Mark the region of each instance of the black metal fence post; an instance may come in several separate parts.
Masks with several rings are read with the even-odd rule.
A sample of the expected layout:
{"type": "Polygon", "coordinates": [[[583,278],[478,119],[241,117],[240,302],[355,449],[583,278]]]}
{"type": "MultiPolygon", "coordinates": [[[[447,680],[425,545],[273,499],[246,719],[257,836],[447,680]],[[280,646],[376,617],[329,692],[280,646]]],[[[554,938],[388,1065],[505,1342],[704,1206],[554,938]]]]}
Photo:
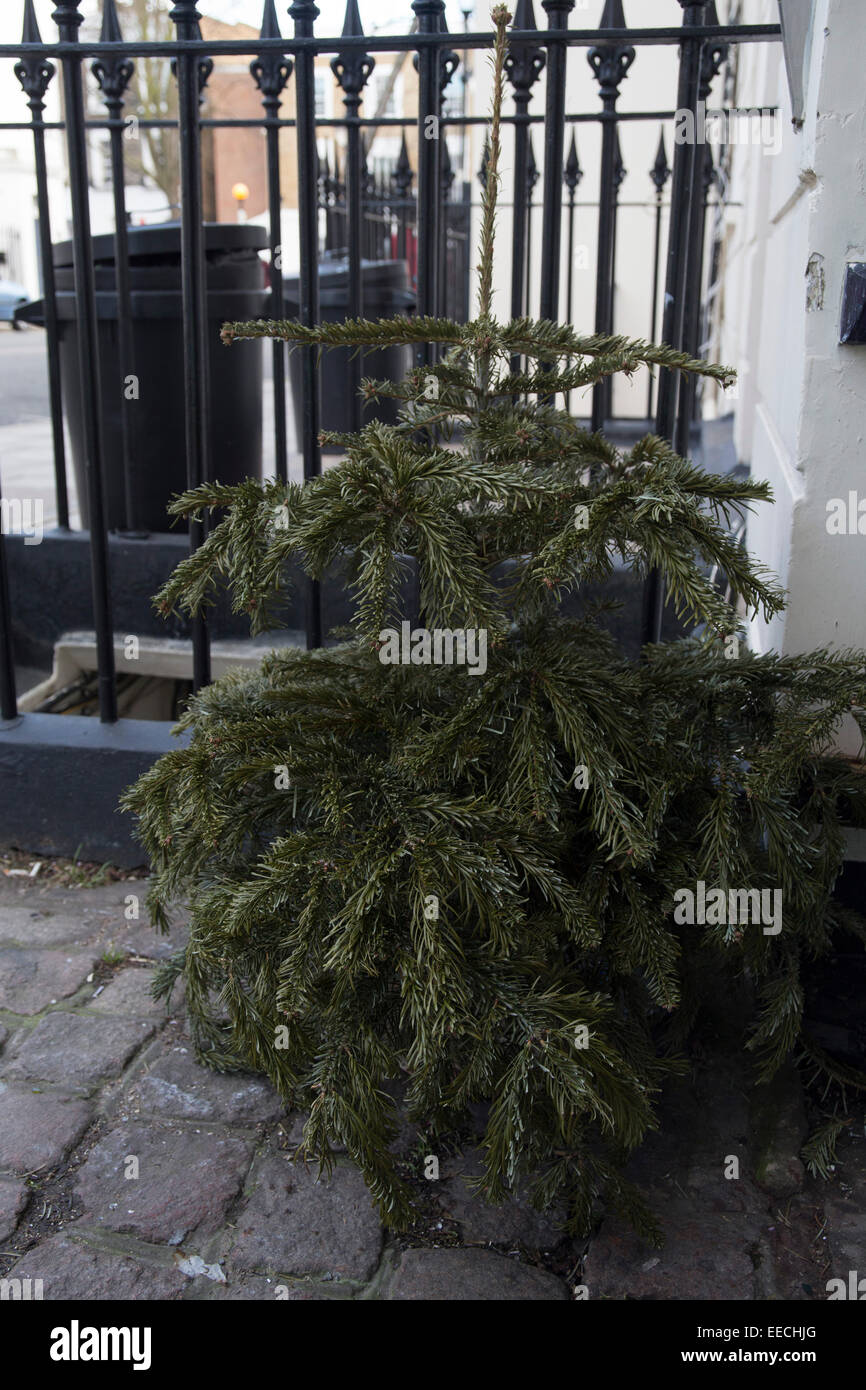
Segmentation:
{"type": "MultiPolygon", "coordinates": [[[[265,117],[269,227],[271,316],[278,321],[285,318],[282,263],[281,188],[279,154],[279,116],[282,94],[290,78],[293,67],[292,61],[278,51],[267,49],[250,63],[250,71],[261,93],[265,117]]],[[[276,477],[284,482],[288,480],[285,345],[282,339],[274,339],[271,344],[273,385],[276,477]]],[[[274,0],[265,0],[260,37],[268,40],[281,38],[274,0]]]]}
{"type": "MultiPolygon", "coordinates": [[[[451,170],[446,134],[440,124],[440,138],[437,142],[438,165],[437,174],[438,203],[437,210],[437,221],[438,235],[434,250],[438,257],[436,276],[437,298],[436,313],[443,316],[447,314],[448,293],[447,274],[448,263],[447,250],[449,228],[448,209],[450,189],[454,176],[451,170]]],[[[455,50],[443,49],[438,51],[439,77],[439,110],[443,108],[445,92],[458,68],[460,61],[459,54],[455,50]]],[[[449,32],[443,7],[439,21],[439,31],[446,36],[449,32]]]]}
{"type": "Polygon", "coordinates": [[[403,130],[400,150],[396,165],[391,176],[391,181],[397,192],[397,259],[407,259],[407,237],[408,207],[411,200],[411,187],[413,179],[413,172],[409,158],[405,135],[403,130]]]}
{"type": "MultiPolygon", "coordinates": [[[[299,272],[299,319],[307,327],[315,326],[319,318],[318,211],[316,184],[315,70],[313,52],[305,47],[296,54],[296,122],[300,267],[299,272]]],[[[301,439],[304,479],[309,480],[321,475],[321,456],[319,438],[320,401],[317,353],[313,346],[300,348],[302,373],[301,439]]],[[[322,619],[320,586],[317,580],[309,580],[307,587],[306,618],[306,643],[308,650],[322,646],[322,619]]],[[[313,0],[296,0],[288,11],[294,21],[295,38],[313,38],[314,23],[319,11],[313,0]]]]}
{"type": "Polygon", "coordinates": [[[443,316],[449,315],[450,288],[448,275],[449,265],[450,201],[455,177],[446,138],[442,142],[440,173],[440,221],[441,233],[438,246],[439,264],[438,272],[439,294],[439,302],[438,313],[443,316]]]}
{"type": "MultiPolygon", "coordinates": [[[[441,136],[441,76],[438,46],[430,42],[420,49],[417,62],[419,79],[418,118],[418,177],[417,224],[420,233],[417,239],[417,311],[420,316],[435,315],[437,308],[437,264],[436,249],[438,232],[439,194],[438,185],[440,165],[438,143],[441,136]]],[[[439,34],[445,0],[413,0],[412,9],[418,19],[418,32],[426,35],[439,34]]],[[[416,364],[423,367],[433,359],[432,345],[421,343],[416,350],[416,364]]]]}
{"type": "MultiPolygon", "coordinates": [[[[61,380],[59,358],[59,337],[44,132],[40,125],[45,104],[43,99],[56,70],[54,64],[40,57],[26,57],[15,63],[14,71],[28,99],[33,130],[35,178],[47,356],[50,414],[52,430],[55,494],[59,528],[69,529],[69,510],[63,425],[61,380]]],[[[41,43],[41,36],[33,7],[33,0],[25,0],[22,43],[41,43]]]]}
{"type": "MultiPolygon", "coordinates": [[[[617,256],[619,217],[619,205],[620,191],[627,174],[622,155],[618,129],[614,127],[616,132],[613,189],[613,214],[611,260],[610,307],[610,332],[614,332],[617,320],[617,256]]],[[[605,396],[604,411],[605,419],[611,419],[613,415],[613,380],[609,376],[604,382],[605,396]]]]}
{"type": "MultiPolygon", "coordinates": [[[[17,718],[17,705],[10,597],[4,533],[0,523],[0,721],[9,722],[17,718]]],[[[2,479],[0,479],[0,516],[2,516],[2,479]]]]}
{"type": "MultiPolygon", "coordinates": [[[[671,172],[668,162],[663,128],[662,128],[655,162],[650,175],[656,194],[653,266],[653,280],[649,342],[655,342],[657,333],[662,214],[664,189],[670,177],[671,172]]],[[[647,418],[652,421],[655,377],[650,370],[648,377],[647,418]]]]}
{"type": "MultiPolygon", "coordinates": [[[[208,429],[208,368],[207,307],[202,215],[201,136],[199,118],[201,94],[210,69],[195,53],[181,49],[174,60],[178,91],[178,121],[180,154],[181,268],[183,311],[185,422],[188,488],[195,489],[208,479],[207,435],[208,429]]],[[[196,691],[210,682],[210,643],[205,614],[201,613],[192,618],[193,681],[196,691]]],[[[177,26],[177,38],[186,41],[200,39],[199,16],[194,0],[178,0],[169,15],[177,26]]],[[[207,534],[206,520],[192,519],[188,527],[191,554],[201,545],[207,534]]]]}
{"type": "MultiPolygon", "coordinates": [[[[539,317],[543,320],[558,320],[559,304],[562,216],[562,174],[564,151],[565,90],[568,48],[564,43],[549,43],[547,51],[547,68],[544,149],[542,252],[539,317]]],[[[575,0],[541,0],[548,17],[548,35],[567,31],[569,16],[575,0]]]]}
{"type": "MultiPolygon", "coordinates": [[[[613,328],[613,289],[615,232],[617,204],[617,154],[618,146],[616,110],[620,86],[635,59],[635,48],[629,45],[609,41],[600,43],[589,50],[587,57],[599,84],[602,103],[602,140],[599,201],[595,331],[600,334],[610,334],[613,328]]],[[[592,400],[592,429],[597,432],[603,428],[610,398],[608,383],[603,380],[594,386],[592,400]]],[[[606,0],[600,24],[600,29],[625,29],[625,22],[622,0],[606,0]]]]}
{"type": "Polygon", "coordinates": [[[532,258],[533,221],[534,203],[533,198],[534,190],[541,177],[535,160],[531,131],[528,135],[526,174],[526,226],[525,249],[525,314],[532,318],[532,285],[531,280],[532,258]]]}
{"type": "MultiPolygon", "coordinates": [[[[575,205],[576,193],[583,176],[578,157],[575,133],[572,129],[571,143],[563,174],[564,183],[568,192],[567,274],[566,307],[566,322],[571,326],[573,319],[574,244],[575,216],[575,205]]],[[[571,411],[571,391],[565,395],[566,410],[571,411]]]]}
{"type": "MultiPolygon", "coordinates": [[[[684,311],[683,348],[695,357],[699,350],[700,325],[706,230],[707,182],[706,176],[708,165],[712,167],[712,154],[704,132],[696,131],[697,142],[690,201],[689,258],[684,311]]],[[[699,102],[706,103],[714,81],[728,53],[728,45],[718,40],[707,40],[703,46],[700,59],[699,102]]],[[[697,388],[697,378],[689,376],[681,383],[679,403],[676,443],[680,452],[688,452],[697,388]]],[[[715,0],[711,0],[704,21],[709,24],[719,24],[715,0]]]]}
{"type": "MultiPolygon", "coordinates": [[[[135,369],[125,187],[122,116],[125,94],[134,71],[133,62],[119,54],[99,55],[92,65],[92,71],[101,89],[111,123],[109,135],[114,216],[115,272],[121,395],[120,408],[122,461],[124,488],[124,529],[126,533],[142,536],[136,518],[132,406],[141,404],[135,369]]],[[[104,0],[103,20],[100,38],[101,43],[121,43],[122,37],[114,0],[104,0]]]]}
{"type": "MultiPolygon", "coordinates": [[[[66,53],[61,60],[62,67],[69,180],[72,215],[73,270],[76,305],[76,321],[82,416],[82,434],[90,520],[90,550],[94,624],[97,650],[99,711],[102,722],[115,722],[117,707],[108,550],[104,508],[102,418],[94,270],[91,233],[82,65],[83,55],[75,51],[66,53]]],[[[78,43],[78,29],[83,20],[77,2],[59,3],[53,14],[61,41],[71,46],[78,43]]]]}
{"type": "MultiPolygon", "coordinates": [[[[358,118],[362,92],[375,66],[373,57],[355,48],[339,52],[331,62],[331,68],[343,93],[347,118],[346,193],[348,262],[348,317],[359,320],[363,313],[362,240],[362,165],[365,161],[358,118]]],[[[363,407],[360,398],[361,354],[352,354],[347,365],[348,386],[351,396],[350,418],[352,430],[360,429],[363,407]]],[[[364,37],[356,0],[347,0],[342,37],[364,37]]]]}
{"type": "MultiPolygon", "coordinates": [[[[506,73],[514,89],[515,102],[511,298],[511,317],[518,320],[525,312],[526,261],[529,136],[528,112],[533,88],[545,65],[546,55],[540,46],[521,43],[511,43],[506,60],[506,73]]],[[[517,0],[512,28],[518,31],[533,30],[537,28],[532,0],[517,0]]],[[[511,365],[513,373],[520,370],[520,355],[514,355],[511,365]]]]}
{"type": "MultiPolygon", "coordinates": [[[[677,98],[677,121],[683,125],[677,132],[674,159],[669,228],[665,303],[662,326],[662,340],[675,349],[682,346],[684,326],[684,302],[689,260],[690,207],[695,184],[696,142],[688,140],[688,112],[694,125],[697,119],[702,40],[690,36],[689,30],[701,24],[708,0],[679,0],[684,11],[677,98]]],[[[659,376],[656,431],[659,436],[673,443],[676,428],[679,374],[671,369],[662,369],[659,376]]],[[[661,639],[664,607],[663,577],[657,569],[649,573],[645,584],[643,634],[645,642],[657,642],[661,639]]]]}

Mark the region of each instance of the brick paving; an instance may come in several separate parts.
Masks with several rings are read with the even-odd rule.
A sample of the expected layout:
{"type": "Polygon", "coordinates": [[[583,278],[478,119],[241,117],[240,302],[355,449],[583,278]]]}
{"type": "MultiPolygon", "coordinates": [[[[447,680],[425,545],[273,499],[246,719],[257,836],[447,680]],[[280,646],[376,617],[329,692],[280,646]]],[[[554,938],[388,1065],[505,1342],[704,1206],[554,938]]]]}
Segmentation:
{"type": "Polygon", "coordinates": [[[420,1300],[717,1299],[824,1300],[828,1280],[866,1269],[866,1147],[862,1113],[853,1117],[832,1182],[813,1183],[796,1157],[807,1123],[795,1077],[784,1077],[772,1088],[752,1088],[743,1053],[721,1051],[701,1058],[693,1076],[665,1093],[663,1126],[633,1161],[633,1173],[664,1223],[667,1244],[656,1250],[613,1214],[605,1215],[590,1241],[563,1236],[558,1213],[534,1212],[523,1190],[499,1208],[487,1205],[474,1188],[481,1170],[477,1148],[441,1155],[438,1180],[425,1182],[425,1155],[412,1126],[406,1124],[397,1146],[418,1191],[418,1220],[407,1234],[384,1231],[360,1175],[344,1154],[328,1180],[294,1157],[304,1117],[286,1113],[269,1083],[258,1076],[214,1073],[195,1062],[180,990],[167,1009],[150,996],[154,965],[184,939],[182,927],[167,940],[126,915],[130,892],[145,898],[142,882],[66,890],[8,878],[0,881],[0,1278],[41,1279],[44,1299],[318,1300],[333,1299],[420,1300]]]}

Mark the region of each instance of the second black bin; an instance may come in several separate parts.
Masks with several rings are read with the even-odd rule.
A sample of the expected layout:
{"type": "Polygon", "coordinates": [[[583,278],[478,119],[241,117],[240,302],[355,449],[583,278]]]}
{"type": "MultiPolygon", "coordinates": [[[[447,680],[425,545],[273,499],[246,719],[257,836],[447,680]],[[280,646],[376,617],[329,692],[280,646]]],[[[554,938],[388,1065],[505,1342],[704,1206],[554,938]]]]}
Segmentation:
{"type": "MultiPolygon", "coordinates": [[[[362,261],[363,317],[369,319],[388,318],[409,313],[415,308],[415,294],[409,289],[408,268],[405,261],[362,261]]],[[[345,432],[352,429],[349,366],[352,350],[345,348],[323,350],[320,368],[321,427],[326,430],[345,432]]],[[[341,322],[348,316],[348,260],[343,256],[321,261],[319,269],[320,322],[341,322]]],[[[400,381],[412,365],[412,347],[397,345],[361,352],[361,376],[400,381]]],[[[365,404],[362,411],[362,423],[378,418],[388,423],[396,423],[398,402],[384,398],[377,402],[365,404]]],[[[289,376],[297,430],[301,408],[301,356],[294,351],[290,358],[289,376]]],[[[285,313],[288,318],[297,318],[299,310],[298,277],[287,277],[284,281],[285,313]]]]}
{"type": "MultiPolygon", "coordinates": [[[[138,378],[138,399],[130,409],[133,509],[132,519],[138,529],[160,532],[170,529],[166,508],[172,495],[186,488],[186,452],[180,226],[175,222],[128,229],[133,353],[133,365],[120,363],[113,235],[93,237],[100,370],[106,514],[109,529],[126,530],[121,417],[125,377],[133,373],[138,378]]],[[[205,224],[208,362],[210,385],[208,424],[210,478],[229,484],[262,473],[262,342],[252,341],[230,350],[219,341],[222,322],[263,317],[269,304],[264,265],[257,253],[268,245],[266,229],[247,224],[205,224]]],[[[64,407],[83,525],[89,525],[78,366],[76,317],[71,241],[54,246],[58,308],[60,360],[64,407]]],[[[20,310],[18,317],[34,323],[44,322],[41,300],[20,310]]]]}

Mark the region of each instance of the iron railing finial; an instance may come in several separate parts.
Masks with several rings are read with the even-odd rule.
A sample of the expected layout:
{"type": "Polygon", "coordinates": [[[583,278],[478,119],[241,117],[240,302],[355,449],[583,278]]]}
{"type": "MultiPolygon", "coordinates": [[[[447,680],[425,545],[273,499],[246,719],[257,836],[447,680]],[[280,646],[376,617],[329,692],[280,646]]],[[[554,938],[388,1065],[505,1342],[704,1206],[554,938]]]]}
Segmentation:
{"type": "Polygon", "coordinates": [[[571,141],[568,155],[564,169],[564,184],[571,194],[576,190],[582,180],[583,174],[579,161],[576,143],[576,134],[572,129],[571,141]]]}
{"type": "MultiPolygon", "coordinates": [[[[292,60],[275,50],[268,49],[260,54],[250,62],[250,72],[263,96],[265,109],[270,115],[279,105],[279,98],[290,78],[293,68],[292,60]]],[[[277,16],[274,0],[265,0],[260,35],[262,39],[278,39],[282,37],[277,16]]]]}
{"type": "MultiPolygon", "coordinates": [[[[116,117],[123,105],[125,93],[134,73],[134,64],[131,59],[112,54],[99,56],[93,61],[91,68],[100,88],[110,115],[116,117]]],[[[120,43],[123,39],[114,0],[104,0],[103,17],[99,43],[120,43]]]]}
{"type": "MultiPolygon", "coordinates": [[[[54,64],[42,57],[29,56],[19,60],[14,66],[14,72],[28,99],[28,106],[35,117],[45,107],[44,97],[50,82],[56,71],[54,64]]],[[[25,0],[22,39],[23,43],[42,43],[41,36],[36,17],[33,0],[25,0]]]]}
{"type": "Polygon", "coordinates": [[[660,131],[659,143],[655,161],[650,176],[658,194],[661,194],[671,175],[671,170],[668,160],[666,148],[664,126],[660,131]]]}

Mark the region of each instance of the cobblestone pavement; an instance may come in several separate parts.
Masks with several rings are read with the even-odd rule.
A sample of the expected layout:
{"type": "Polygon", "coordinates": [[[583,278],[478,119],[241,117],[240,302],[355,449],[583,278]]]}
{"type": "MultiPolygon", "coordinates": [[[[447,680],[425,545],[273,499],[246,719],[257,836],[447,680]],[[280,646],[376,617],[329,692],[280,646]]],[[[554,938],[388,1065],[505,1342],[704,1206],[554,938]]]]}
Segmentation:
{"type": "Polygon", "coordinates": [[[168,1011],[149,996],[154,964],[178,945],[123,914],[128,893],[145,894],[141,881],[78,889],[43,888],[22,878],[0,879],[0,1278],[41,1280],[44,1299],[353,1299],[405,1300],[732,1299],[824,1300],[828,1279],[866,1270],[866,1150],[862,1114],[853,1118],[831,1183],[808,1181],[796,1156],[806,1128],[803,1100],[792,1078],[750,1092],[743,1054],[709,1055],[665,1098],[663,1126],[635,1159],[634,1172],[663,1222],[667,1241],[661,1251],[645,1244],[615,1216],[607,1215],[590,1242],[563,1237],[555,1216],[535,1213],[522,1194],[503,1206],[488,1207],[469,1185],[480,1169],[476,1150],[442,1156],[438,1181],[424,1181],[424,1151],[409,1125],[397,1142],[419,1192],[419,1219],[405,1236],[383,1231],[358,1170],[342,1155],[329,1181],[293,1158],[303,1117],[286,1113],[268,1082],[253,1076],[216,1074],[196,1064],[179,997],[168,1011]]]}

